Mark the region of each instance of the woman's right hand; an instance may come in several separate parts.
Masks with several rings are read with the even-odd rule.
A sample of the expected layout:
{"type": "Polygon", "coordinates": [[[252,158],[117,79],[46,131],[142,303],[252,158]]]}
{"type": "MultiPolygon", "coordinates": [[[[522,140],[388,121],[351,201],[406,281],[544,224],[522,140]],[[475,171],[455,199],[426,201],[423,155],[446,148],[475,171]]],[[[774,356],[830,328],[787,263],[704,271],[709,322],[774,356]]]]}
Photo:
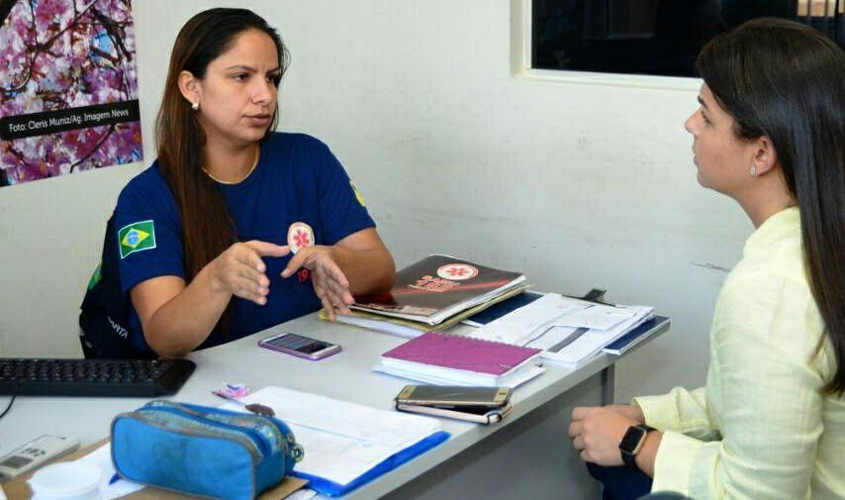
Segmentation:
{"type": "Polygon", "coordinates": [[[213,270],[213,286],[215,290],[228,292],[234,295],[254,302],[260,305],[266,304],[270,281],[266,274],[266,266],[262,260],[263,256],[280,257],[287,256],[290,252],[289,246],[282,246],[256,240],[245,242],[239,242],[232,245],[212,262],[213,270]]]}

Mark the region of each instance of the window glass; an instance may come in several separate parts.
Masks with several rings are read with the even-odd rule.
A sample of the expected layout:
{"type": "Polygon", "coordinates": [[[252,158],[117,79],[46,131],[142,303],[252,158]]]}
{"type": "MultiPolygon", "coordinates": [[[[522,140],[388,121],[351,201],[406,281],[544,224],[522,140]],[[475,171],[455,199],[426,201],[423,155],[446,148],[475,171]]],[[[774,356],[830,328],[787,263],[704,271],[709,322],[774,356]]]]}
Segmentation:
{"type": "Polygon", "coordinates": [[[845,0],[533,0],[531,4],[532,16],[532,68],[675,76],[694,76],[694,59],[702,46],[715,35],[756,17],[782,17],[808,24],[824,32],[841,46],[845,46],[845,0]]]}

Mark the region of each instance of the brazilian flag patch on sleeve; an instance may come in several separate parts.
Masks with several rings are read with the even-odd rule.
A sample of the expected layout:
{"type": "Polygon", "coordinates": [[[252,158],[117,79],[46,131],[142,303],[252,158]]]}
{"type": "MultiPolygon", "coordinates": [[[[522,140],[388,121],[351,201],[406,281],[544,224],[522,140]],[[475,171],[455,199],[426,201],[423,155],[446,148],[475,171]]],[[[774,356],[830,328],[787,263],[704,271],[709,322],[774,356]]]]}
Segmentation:
{"type": "Polygon", "coordinates": [[[125,258],[132,253],[156,248],[156,243],[154,225],[154,220],[148,220],[131,224],[121,228],[118,232],[118,237],[121,259],[125,258]]]}

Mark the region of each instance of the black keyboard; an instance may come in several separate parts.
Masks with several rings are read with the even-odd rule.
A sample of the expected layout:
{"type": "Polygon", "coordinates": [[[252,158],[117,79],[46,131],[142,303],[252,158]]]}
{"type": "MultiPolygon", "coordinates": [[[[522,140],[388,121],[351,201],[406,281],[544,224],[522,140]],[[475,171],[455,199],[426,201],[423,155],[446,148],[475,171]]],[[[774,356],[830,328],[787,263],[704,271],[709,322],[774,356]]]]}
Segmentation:
{"type": "Polygon", "coordinates": [[[152,397],[175,394],[193,372],[196,366],[194,362],[182,359],[169,360],[47,359],[23,358],[0,358],[0,395],[102,397],[152,397]]]}

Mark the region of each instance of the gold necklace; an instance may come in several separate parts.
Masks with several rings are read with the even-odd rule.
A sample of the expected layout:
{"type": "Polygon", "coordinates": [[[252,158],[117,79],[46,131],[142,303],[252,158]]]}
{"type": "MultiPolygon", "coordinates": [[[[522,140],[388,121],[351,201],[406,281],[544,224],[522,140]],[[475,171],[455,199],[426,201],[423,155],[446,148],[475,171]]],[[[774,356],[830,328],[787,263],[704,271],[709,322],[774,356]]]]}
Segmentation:
{"type": "Polygon", "coordinates": [[[260,156],[260,148],[256,143],[255,150],[255,156],[254,161],[251,167],[247,173],[240,180],[234,181],[226,181],[218,178],[202,166],[202,170],[213,180],[218,183],[228,185],[233,185],[238,184],[242,182],[248,178],[255,169],[259,162],[260,156]]]}

